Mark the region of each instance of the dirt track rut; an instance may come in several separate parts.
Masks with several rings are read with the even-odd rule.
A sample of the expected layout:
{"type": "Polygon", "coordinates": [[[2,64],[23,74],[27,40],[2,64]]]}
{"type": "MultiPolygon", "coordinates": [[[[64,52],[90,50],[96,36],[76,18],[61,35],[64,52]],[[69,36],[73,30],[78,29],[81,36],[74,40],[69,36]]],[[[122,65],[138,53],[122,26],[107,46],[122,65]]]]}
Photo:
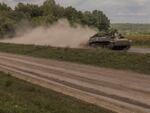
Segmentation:
{"type": "Polygon", "coordinates": [[[150,54],[150,48],[140,48],[132,47],[129,51],[129,52],[138,53],[146,54],[150,54]]]}
{"type": "Polygon", "coordinates": [[[116,111],[120,113],[150,113],[150,76],[148,75],[140,74],[109,69],[101,68],[90,66],[70,63],[62,62],[63,61],[48,60],[22,56],[3,53],[0,53],[0,69],[4,71],[12,73],[15,77],[26,80],[28,81],[59,92],[63,93],[94,104],[116,111]]]}

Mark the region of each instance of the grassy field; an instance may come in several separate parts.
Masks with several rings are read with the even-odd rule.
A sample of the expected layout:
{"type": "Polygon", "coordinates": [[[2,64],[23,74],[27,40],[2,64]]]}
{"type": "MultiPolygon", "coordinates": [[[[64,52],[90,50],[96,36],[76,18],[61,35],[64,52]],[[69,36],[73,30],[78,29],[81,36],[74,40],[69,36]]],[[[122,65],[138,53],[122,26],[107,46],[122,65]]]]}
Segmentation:
{"type": "Polygon", "coordinates": [[[9,75],[2,72],[0,72],[0,113],[114,113],[114,112],[107,110],[103,108],[98,107],[91,104],[86,103],[71,97],[63,95],[47,89],[31,84],[28,83],[24,81],[22,81],[12,77],[9,75]]]}
{"type": "Polygon", "coordinates": [[[111,24],[111,27],[120,30],[118,31],[124,34],[133,35],[137,34],[135,35],[150,35],[150,24],[136,24],[124,23],[116,24],[118,23],[114,24],[111,24]]]}
{"type": "Polygon", "coordinates": [[[145,47],[150,48],[150,35],[127,35],[125,36],[133,41],[133,46],[141,47],[145,47]]]}
{"type": "Polygon", "coordinates": [[[53,59],[65,61],[73,62],[91,65],[102,67],[119,69],[124,70],[128,70],[141,73],[150,74],[150,54],[146,54],[130,53],[123,51],[125,52],[118,52],[109,50],[101,49],[80,49],[62,48],[56,48],[41,46],[28,45],[24,45],[8,44],[0,43],[0,51],[3,52],[13,53],[18,54],[31,56],[45,58],[49,59],[53,59]]]}
{"type": "Polygon", "coordinates": [[[149,49],[150,45],[150,24],[123,24],[119,23],[121,24],[112,24],[111,27],[117,29],[117,30],[128,38],[132,40],[133,42],[133,46],[142,47],[148,47],[149,49]]]}

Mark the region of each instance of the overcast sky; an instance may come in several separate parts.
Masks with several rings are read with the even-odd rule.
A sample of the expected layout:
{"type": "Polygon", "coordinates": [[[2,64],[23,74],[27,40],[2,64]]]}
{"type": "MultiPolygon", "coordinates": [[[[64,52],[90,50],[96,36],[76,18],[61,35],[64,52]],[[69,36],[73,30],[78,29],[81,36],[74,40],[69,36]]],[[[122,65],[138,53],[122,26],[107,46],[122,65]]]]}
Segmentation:
{"type": "MultiPolygon", "coordinates": [[[[101,10],[110,18],[111,22],[120,23],[150,23],[150,0],[54,0],[61,5],[65,6],[69,6],[70,5],[80,10],[94,10],[96,9],[101,10]]],[[[0,0],[0,2],[4,2],[13,7],[16,3],[21,2],[29,3],[42,4],[44,0],[0,0]]]]}

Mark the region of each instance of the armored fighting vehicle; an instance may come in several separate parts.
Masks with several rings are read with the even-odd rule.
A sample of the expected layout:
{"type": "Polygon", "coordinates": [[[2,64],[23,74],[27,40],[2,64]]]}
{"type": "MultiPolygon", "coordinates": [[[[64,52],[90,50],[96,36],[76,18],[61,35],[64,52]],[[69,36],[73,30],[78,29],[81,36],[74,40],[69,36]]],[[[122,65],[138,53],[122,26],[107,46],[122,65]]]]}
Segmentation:
{"type": "Polygon", "coordinates": [[[131,45],[131,43],[132,41],[127,39],[123,36],[117,32],[100,32],[94,35],[95,36],[90,37],[88,44],[90,46],[96,48],[96,47],[100,47],[107,48],[115,50],[126,50],[130,49],[131,45]]]}

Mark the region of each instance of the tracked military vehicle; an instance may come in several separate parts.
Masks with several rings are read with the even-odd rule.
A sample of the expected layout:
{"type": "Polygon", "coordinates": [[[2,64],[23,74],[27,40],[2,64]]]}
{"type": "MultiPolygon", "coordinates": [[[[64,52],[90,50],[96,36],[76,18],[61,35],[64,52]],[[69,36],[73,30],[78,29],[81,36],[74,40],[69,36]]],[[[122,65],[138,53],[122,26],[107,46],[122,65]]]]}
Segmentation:
{"type": "Polygon", "coordinates": [[[111,33],[113,32],[102,32],[98,33],[95,35],[91,37],[90,38],[88,44],[90,47],[95,47],[93,48],[100,47],[107,48],[115,50],[126,50],[130,49],[131,46],[131,42],[133,41],[127,39],[123,36],[117,32],[111,33]]]}

